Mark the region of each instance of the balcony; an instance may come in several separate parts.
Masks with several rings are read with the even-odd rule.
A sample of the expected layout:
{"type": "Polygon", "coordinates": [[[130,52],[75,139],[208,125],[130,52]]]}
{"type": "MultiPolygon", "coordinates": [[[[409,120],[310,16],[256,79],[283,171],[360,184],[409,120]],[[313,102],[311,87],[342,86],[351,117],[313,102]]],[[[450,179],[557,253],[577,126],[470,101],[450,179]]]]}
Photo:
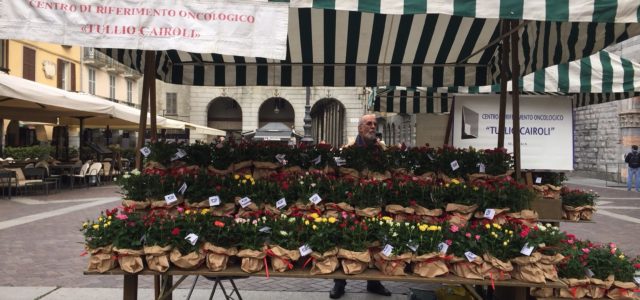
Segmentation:
{"type": "Polygon", "coordinates": [[[124,72],[124,77],[131,80],[137,80],[141,78],[142,76],[142,74],[134,70],[130,69],[124,72]]]}
{"type": "Polygon", "coordinates": [[[83,62],[88,65],[93,67],[100,68],[104,67],[107,63],[108,61],[108,57],[102,53],[101,53],[97,51],[93,48],[84,48],[83,51],[83,62]]]}

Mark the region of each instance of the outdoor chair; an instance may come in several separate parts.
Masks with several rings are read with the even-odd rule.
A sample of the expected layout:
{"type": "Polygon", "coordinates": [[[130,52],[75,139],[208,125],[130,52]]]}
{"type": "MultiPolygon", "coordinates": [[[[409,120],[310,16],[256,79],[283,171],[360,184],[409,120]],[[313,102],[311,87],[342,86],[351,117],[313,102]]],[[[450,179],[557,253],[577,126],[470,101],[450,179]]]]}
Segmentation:
{"type": "Polygon", "coordinates": [[[14,179],[13,179],[15,186],[16,190],[19,191],[22,187],[22,194],[26,193],[27,187],[34,186],[42,186],[47,184],[41,179],[27,179],[22,169],[18,168],[9,168],[5,170],[13,171],[14,173],[14,179]]]}
{"type": "Polygon", "coordinates": [[[119,175],[119,171],[115,168],[113,167],[111,162],[106,161],[102,163],[103,165],[103,178],[105,178],[105,180],[113,181],[113,177],[119,175]]]}
{"type": "Polygon", "coordinates": [[[13,183],[13,180],[15,176],[14,172],[9,170],[4,169],[0,169],[0,189],[2,193],[2,197],[6,197],[9,199],[11,199],[13,183]],[[8,196],[5,196],[5,190],[6,191],[6,195],[8,196]]]}
{"type": "Polygon", "coordinates": [[[86,176],[90,166],[88,161],[87,163],[83,164],[78,173],[74,174],[71,175],[71,189],[73,189],[75,184],[76,179],[77,179],[86,185],[86,176]]]}
{"type": "Polygon", "coordinates": [[[103,174],[104,176],[103,168],[103,164],[99,162],[96,162],[91,164],[85,176],[89,179],[89,183],[95,184],[96,185],[100,185],[101,182],[100,178],[103,174]]]}

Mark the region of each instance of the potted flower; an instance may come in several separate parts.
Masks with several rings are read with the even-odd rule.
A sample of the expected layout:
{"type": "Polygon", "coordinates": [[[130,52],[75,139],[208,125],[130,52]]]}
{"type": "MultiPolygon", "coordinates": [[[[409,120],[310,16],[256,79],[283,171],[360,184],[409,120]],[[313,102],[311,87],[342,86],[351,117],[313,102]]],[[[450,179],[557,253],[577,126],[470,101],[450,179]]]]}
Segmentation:
{"type": "Polygon", "coordinates": [[[253,273],[260,271],[266,266],[266,255],[264,251],[265,239],[268,233],[263,229],[266,225],[265,222],[266,218],[255,218],[253,219],[237,218],[234,221],[235,232],[238,238],[237,246],[240,251],[235,255],[242,258],[241,268],[244,272],[253,273]]]}
{"type": "Polygon", "coordinates": [[[236,197],[235,200],[236,205],[240,207],[236,216],[241,218],[258,217],[261,213],[260,207],[264,199],[259,196],[259,191],[263,185],[261,181],[257,183],[251,174],[239,175],[241,174],[235,174],[233,178],[236,181],[234,187],[236,197]]]}
{"type": "Polygon", "coordinates": [[[610,243],[609,246],[612,256],[619,258],[615,262],[613,272],[615,280],[608,292],[606,296],[612,299],[626,299],[635,297],[634,293],[638,288],[638,280],[633,278],[637,278],[640,271],[640,256],[632,260],[628,260],[616,247],[614,243],[610,243]]]}
{"type": "Polygon", "coordinates": [[[103,273],[115,268],[116,262],[112,244],[114,240],[116,232],[112,224],[113,214],[117,212],[117,208],[113,210],[108,210],[104,213],[101,213],[97,220],[88,220],[83,223],[81,230],[84,236],[85,242],[85,251],[89,253],[90,257],[88,267],[88,272],[96,272],[103,273]]]}
{"type": "Polygon", "coordinates": [[[454,275],[465,278],[474,279],[484,279],[483,265],[484,261],[481,256],[482,248],[479,241],[481,238],[477,229],[470,226],[467,228],[462,228],[455,224],[450,224],[448,229],[444,230],[445,239],[451,241],[451,245],[449,248],[453,256],[449,261],[449,269],[454,275]]]}
{"type": "Polygon", "coordinates": [[[329,274],[334,272],[339,266],[339,261],[337,255],[338,251],[337,247],[342,241],[341,231],[336,219],[332,217],[328,218],[322,217],[315,213],[311,213],[304,222],[305,226],[301,237],[301,241],[312,250],[310,257],[305,263],[305,266],[312,259],[311,274],[329,274]]]}
{"type": "Polygon", "coordinates": [[[286,157],[288,146],[284,144],[275,142],[266,142],[258,142],[254,144],[255,150],[255,155],[253,161],[253,177],[258,180],[269,178],[273,174],[275,174],[282,165],[276,156],[281,155],[285,155],[284,161],[286,157]]]}
{"type": "Polygon", "coordinates": [[[235,200],[236,196],[237,180],[231,175],[212,175],[214,176],[209,176],[211,193],[208,197],[215,197],[209,202],[211,213],[215,216],[221,216],[232,217],[236,212],[236,204],[235,200]]]}
{"type": "MultiPolygon", "coordinates": [[[[345,211],[340,218],[336,219],[341,229],[342,242],[338,251],[337,256],[341,261],[342,267],[345,274],[349,275],[362,273],[367,269],[371,260],[371,256],[368,250],[369,246],[375,241],[370,240],[369,226],[366,219],[360,220],[354,216],[349,216],[345,211]]],[[[333,221],[330,216],[329,223],[333,221]]]]}
{"type": "Polygon", "coordinates": [[[212,145],[211,150],[212,148],[211,158],[212,162],[207,168],[208,172],[212,175],[225,175],[230,174],[233,170],[232,164],[236,161],[236,155],[233,142],[224,141],[222,142],[218,142],[212,145]]]}
{"type": "Polygon", "coordinates": [[[525,244],[518,237],[524,237],[528,234],[529,228],[523,225],[523,231],[520,227],[510,223],[503,224],[486,222],[478,223],[478,229],[475,233],[474,237],[481,247],[481,253],[484,261],[483,270],[483,276],[492,280],[507,280],[511,278],[510,274],[513,270],[513,266],[511,260],[521,255],[520,251],[525,244]]]}
{"type": "MultiPolygon", "coordinates": [[[[590,283],[589,288],[589,296],[593,298],[604,298],[607,292],[614,282],[615,271],[617,267],[624,267],[619,262],[625,260],[624,256],[615,246],[613,243],[609,246],[589,247],[581,250],[587,254],[587,262],[585,267],[588,271],[590,283]]],[[[620,278],[616,278],[616,280],[620,280],[620,278]]],[[[631,283],[633,284],[631,277],[631,283]]]]}
{"type": "Polygon", "coordinates": [[[236,255],[238,251],[235,246],[237,242],[237,236],[232,218],[224,217],[215,217],[210,214],[205,214],[203,222],[205,222],[201,232],[204,243],[203,249],[206,256],[206,264],[208,269],[215,272],[222,271],[227,268],[229,257],[236,255]]]}
{"type": "Polygon", "coordinates": [[[148,268],[153,271],[162,272],[166,272],[170,266],[170,261],[169,257],[175,237],[171,232],[174,227],[174,223],[170,216],[166,210],[153,210],[143,217],[144,225],[146,229],[143,240],[145,257],[148,268]]]}
{"type": "Polygon", "coordinates": [[[353,214],[355,211],[354,207],[348,202],[347,195],[348,191],[353,189],[353,185],[351,182],[335,178],[332,176],[327,175],[327,177],[323,180],[322,185],[323,189],[322,194],[324,197],[324,216],[338,218],[344,214],[342,213],[353,214]]]}
{"type": "Polygon", "coordinates": [[[113,245],[118,257],[118,262],[122,270],[128,273],[137,273],[143,270],[144,267],[142,257],[144,255],[143,242],[146,229],[140,213],[125,210],[118,212],[112,219],[112,224],[115,234],[113,245]]]}
{"type": "Polygon", "coordinates": [[[207,174],[206,170],[202,169],[197,173],[189,176],[184,176],[184,183],[188,186],[184,193],[185,206],[189,208],[210,208],[210,203],[208,198],[213,195],[213,187],[211,178],[207,174]]]}
{"type": "Polygon", "coordinates": [[[487,209],[494,210],[489,214],[492,222],[502,224],[506,223],[508,217],[517,219],[529,216],[526,211],[523,215],[522,211],[527,208],[535,196],[533,192],[524,185],[519,183],[509,176],[499,178],[489,179],[478,184],[477,189],[473,188],[480,198],[478,211],[476,211],[474,217],[480,219],[486,219],[488,214],[487,209]]]}
{"type": "Polygon", "coordinates": [[[435,172],[436,168],[435,165],[436,149],[432,148],[427,145],[420,147],[414,147],[408,150],[407,157],[408,162],[407,163],[408,167],[414,175],[419,176],[423,178],[435,178],[435,172]]]}
{"type": "Polygon", "coordinates": [[[135,169],[130,172],[126,172],[117,178],[116,182],[120,187],[121,193],[123,196],[122,206],[129,207],[136,209],[144,209],[149,207],[150,203],[147,196],[148,192],[147,190],[149,182],[148,174],[142,174],[139,170],[135,169]]]}
{"type": "Polygon", "coordinates": [[[548,280],[554,281],[558,281],[557,266],[565,257],[559,252],[563,246],[562,241],[567,239],[566,233],[560,231],[558,227],[550,224],[543,224],[539,223],[533,227],[530,227],[528,234],[523,239],[526,245],[534,248],[533,252],[528,256],[520,256],[511,260],[514,265],[513,277],[521,281],[537,283],[544,283],[548,280]]]}
{"type": "Polygon", "coordinates": [[[147,147],[151,150],[149,154],[146,158],[145,169],[151,169],[155,168],[160,169],[166,169],[172,162],[176,160],[174,155],[178,152],[179,145],[177,143],[169,142],[158,141],[147,144],[146,148],[147,147]]]}
{"type": "Polygon", "coordinates": [[[445,209],[449,217],[448,222],[453,225],[464,227],[470,219],[477,208],[479,200],[482,199],[482,192],[476,187],[469,187],[464,183],[456,179],[452,179],[449,183],[440,182],[433,190],[433,197],[442,203],[446,203],[445,209]]]}
{"type": "Polygon", "coordinates": [[[563,215],[565,219],[576,221],[581,220],[590,220],[595,210],[595,203],[599,195],[591,190],[587,191],[576,189],[571,189],[565,186],[561,191],[561,196],[563,207],[563,215]]]}
{"type": "Polygon", "coordinates": [[[343,179],[347,185],[351,185],[351,189],[346,190],[346,197],[348,201],[355,209],[356,215],[363,217],[375,217],[380,215],[382,204],[383,206],[383,193],[389,192],[384,189],[388,187],[385,181],[381,181],[374,179],[366,179],[344,178],[343,179]]]}
{"type": "Polygon", "coordinates": [[[198,166],[202,168],[206,168],[207,166],[211,165],[212,161],[213,145],[204,143],[200,141],[196,141],[195,143],[185,146],[184,149],[187,154],[185,160],[188,165],[194,165],[198,166]]]}
{"type": "Polygon", "coordinates": [[[174,177],[170,175],[154,175],[156,174],[146,176],[147,180],[147,196],[150,201],[150,208],[167,208],[174,207],[182,203],[181,195],[178,192],[178,183],[174,177]],[[173,194],[177,199],[169,203],[166,197],[166,196],[173,194]]]}
{"type": "Polygon", "coordinates": [[[324,206],[327,185],[325,180],[326,174],[319,171],[314,171],[312,170],[304,175],[291,177],[293,180],[289,182],[289,188],[297,192],[292,204],[288,205],[287,215],[292,216],[303,216],[310,213],[323,214],[324,206]]]}
{"type": "Polygon", "coordinates": [[[418,227],[417,237],[412,243],[416,249],[414,257],[412,259],[413,269],[413,273],[422,277],[426,277],[431,278],[448,274],[449,270],[446,261],[452,257],[446,255],[448,247],[452,242],[449,240],[445,240],[443,230],[447,230],[447,224],[434,224],[430,225],[425,223],[419,223],[415,225],[418,227]]]}
{"type": "Polygon", "coordinates": [[[300,235],[300,231],[304,225],[301,218],[289,217],[283,214],[271,218],[267,218],[266,224],[270,229],[270,239],[264,250],[266,254],[270,257],[272,269],[278,272],[284,272],[292,269],[294,264],[300,257],[299,247],[301,246],[300,235]]]}
{"type": "Polygon", "coordinates": [[[179,207],[178,214],[175,218],[174,228],[172,228],[171,233],[174,237],[173,249],[170,254],[170,259],[173,264],[182,269],[193,269],[198,268],[204,262],[205,258],[204,252],[202,248],[203,241],[200,237],[205,223],[203,221],[205,215],[209,213],[206,209],[201,211],[186,209],[179,207]]]}
{"type": "Polygon", "coordinates": [[[255,158],[256,150],[254,143],[248,142],[243,140],[238,142],[231,140],[229,142],[234,152],[234,158],[232,166],[232,170],[234,174],[252,174],[253,159],[255,158]]]}
{"type": "Polygon", "coordinates": [[[566,284],[568,287],[559,290],[558,296],[564,298],[584,298],[589,292],[590,279],[586,277],[585,267],[587,260],[589,248],[589,243],[576,240],[572,235],[567,235],[566,246],[561,252],[566,257],[558,266],[558,275],[562,278],[562,282],[566,284]]]}
{"type": "Polygon", "coordinates": [[[411,249],[408,244],[415,239],[414,235],[418,229],[415,225],[407,222],[396,222],[387,217],[383,217],[382,224],[379,223],[378,241],[381,241],[382,251],[373,254],[374,264],[384,275],[406,275],[405,268],[411,261],[413,254],[411,249]]]}

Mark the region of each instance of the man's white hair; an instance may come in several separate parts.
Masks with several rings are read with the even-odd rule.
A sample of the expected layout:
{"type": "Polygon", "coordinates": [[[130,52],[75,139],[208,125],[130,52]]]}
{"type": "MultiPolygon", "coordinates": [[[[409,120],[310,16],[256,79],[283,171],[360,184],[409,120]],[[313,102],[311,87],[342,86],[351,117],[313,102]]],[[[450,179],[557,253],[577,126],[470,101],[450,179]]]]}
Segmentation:
{"type": "Polygon", "coordinates": [[[369,117],[373,117],[375,120],[376,115],[374,114],[366,114],[362,116],[361,117],[359,120],[359,125],[363,125],[364,123],[365,118],[369,117]]]}

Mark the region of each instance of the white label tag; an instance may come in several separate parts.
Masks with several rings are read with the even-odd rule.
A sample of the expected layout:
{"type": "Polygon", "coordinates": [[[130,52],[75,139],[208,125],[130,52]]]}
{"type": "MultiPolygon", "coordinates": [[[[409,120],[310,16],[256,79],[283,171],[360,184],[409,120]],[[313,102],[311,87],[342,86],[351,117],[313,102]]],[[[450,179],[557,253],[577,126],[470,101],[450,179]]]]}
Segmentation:
{"type": "Polygon", "coordinates": [[[176,156],[178,156],[178,158],[181,158],[186,156],[187,155],[186,151],[182,149],[178,149],[177,154],[176,152],[176,156]]]}
{"type": "Polygon", "coordinates": [[[594,276],[595,274],[594,275],[593,271],[588,268],[587,269],[586,267],[585,272],[586,277],[590,278],[594,276]]]}
{"type": "Polygon", "coordinates": [[[251,199],[247,197],[245,197],[239,200],[239,204],[240,204],[242,208],[245,208],[251,204],[251,199]]]}
{"type": "Polygon", "coordinates": [[[479,163],[478,165],[479,169],[479,173],[485,173],[486,169],[486,167],[483,163],[479,163]]]}
{"type": "Polygon", "coordinates": [[[542,178],[541,177],[537,177],[535,181],[536,184],[542,184],[542,178]]]}
{"type": "Polygon", "coordinates": [[[457,160],[455,160],[450,163],[452,164],[450,164],[453,171],[457,170],[459,168],[459,164],[458,164],[457,160]]]}
{"type": "Polygon", "coordinates": [[[394,248],[394,247],[388,244],[387,243],[381,252],[381,253],[388,257],[391,256],[392,252],[394,248]]]}
{"type": "Polygon", "coordinates": [[[276,208],[279,209],[284,208],[287,204],[287,203],[285,198],[283,198],[279,199],[276,203],[276,208]]]}
{"type": "Polygon", "coordinates": [[[465,256],[469,262],[472,262],[476,260],[477,256],[477,255],[469,251],[468,251],[464,253],[465,256]]]}
{"type": "Polygon", "coordinates": [[[416,252],[419,246],[413,242],[411,241],[410,241],[406,244],[408,248],[412,250],[412,252],[416,252]]]}
{"type": "Polygon", "coordinates": [[[313,195],[308,199],[313,203],[316,204],[316,205],[322,201],[322,199],[317,193],[313,195]]]}
{"type": "Polygon", "coordinates": [[[491,220],[494,218],[495,214],[495,210],[493,209],[486,209],[484,213],[484,218],[491,220]]]}
{"type": "Polygon", "coordinates": [[[299,251],[301,255],[302,256],[306,256],[313,252],[313,250],[306,244],[300,247],[299,246],[299,251]]]}
{"type": "Polygon", "coordinates": [[[634,277],[634,281],[635,281],[637,285],[640,285],[640,277],[634,277]]]}
{"type": "Polygon", "coordinates": [[[149,154],[150,156],[151,151],[150,148],[146,147],[144,147],[140,149],[140,151],[146,158],[149,154]]]}
{"type": "Polygon", "coordinates": [[[146,239],[146,234],[144,235],[140,238],[140,243],[144,243],[146,239]]]}
{"type": "Polygon", "coordinates": [[[285,165],[287,164],[287,160],[285,159],[286,155],[284,154],[277,154],[275,157],[280,164],[285,165]]]}
{"type": "Polygon", "coordinates": [[[528,245],[530,244],[526,243],[521,250],[520,253],[526,256],[530,256],[532,253],[534,249],[534,246],[530,246],[528,245]]]}
{"type": "Polygon", "coordinates": [[[429,160],[434,161],[435,160],[433,156],[429,153],[427,155],[429,159],[429,160]]]}
{"type": "Polygon", "coordinates": [[[346,159],[344,159],[340,157],[334,157],[334,159],[336,163],[337,166],[341,166],[346,165],[346,159]]]}
{"type": "Polygon", "coordinates": [[[220,200],[219,196],[213,196],[209,197],[209,205],[212,206],[216,206],[220,205],[220,200]]]}
{"type": "Polygon", "coordinates": [[[195,245],[198,240],[198,236],[196,234],[190,233],[185,238],[185,240],[188,240],[191,245],[195,245]]]}
{"type": "Polygon", "coordinates": [[[187,184],[185,183],[184,182],[180,188],[179,188],[178,192],[183,195],[184,195],[185,192],[187,188],[187,184]]]}
{"type": "Polygon", "coordinates": [[[316,165],[320,164],[321,162],[321,157],[319,154],[319,156],[312,160],[311,162],[312,162],[316,165]]]}
{"type": "Polygon", "coordinates": [[[438,244],[438,252],[444,255],[445,255],[448,249],[449,245],[443,242],[439,243],[441,244],[438,244]]]}
{"type": "Polygon", "coordinates": [[[260,227],[259,232],[266,233],[270,232],[271,230],[271,228],[266,226],[261,228],[260,227]]]}
{"type": "Polygon", "coordinates": [[[165,195],[164,197],[167,204],[171,204],[177,201],[178,200],[175,194],[173,193],[169,195],[165,195]]]}

